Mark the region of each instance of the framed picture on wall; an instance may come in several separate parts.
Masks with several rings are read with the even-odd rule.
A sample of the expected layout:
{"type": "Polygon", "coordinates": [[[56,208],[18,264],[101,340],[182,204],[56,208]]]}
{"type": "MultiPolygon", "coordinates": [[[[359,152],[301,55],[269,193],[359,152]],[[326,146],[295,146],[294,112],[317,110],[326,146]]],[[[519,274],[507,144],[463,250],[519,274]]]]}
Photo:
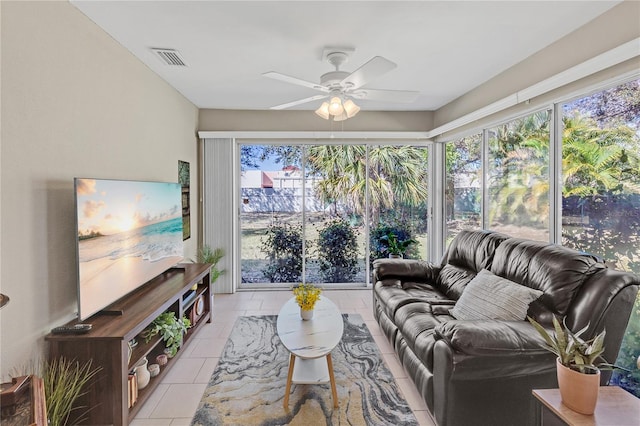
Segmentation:
{"type": "Polygon", "coordinates": [[[190,238],[190,163],[178,160],[178,181],[181,185],[182,189],[182,209],[183,231],[183,240],[190,238]]]}

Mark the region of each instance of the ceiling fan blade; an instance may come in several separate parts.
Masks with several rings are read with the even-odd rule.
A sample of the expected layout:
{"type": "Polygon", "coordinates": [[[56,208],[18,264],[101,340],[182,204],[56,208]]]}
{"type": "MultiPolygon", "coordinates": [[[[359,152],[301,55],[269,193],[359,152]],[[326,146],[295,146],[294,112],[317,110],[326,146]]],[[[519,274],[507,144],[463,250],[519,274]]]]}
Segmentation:
{"type": "Polygon", "coordinates": [[[264,76],[270,78],[288,83],[302,86],[317,90],[324,92],[329,92],[329,89],[319,84],[300,79],[273,71],[272,71],[261,74],[264,76]]]}
{"type": "Polygon", "coordinates": [[[314,95],[314,96],[287,103],[271,107],[270,108],[270,109],[275,110],[280,110],[285,109],[301,104],[321,99],[327,98],[329,96],[327,95],[314,95]]]}
{"type": "Polygon", "coordinates": [[[388,72],[397,67],[395,63],[387,59],[380,56],[376,56],[346,77],[341,83],[348,86],[351,89],[356,89],[364,85],[370,81],[387,72],[388,72]]]}
{"type": "Polygon", "coordinates": [[[420,92],[416,91],[392,90],[368,89],[361,89],[357,91],[348,93],[349,96],[353,96],[354,98],[359,99],[394,102],[405,103],[413,102],[419,96],[420,92]]]}

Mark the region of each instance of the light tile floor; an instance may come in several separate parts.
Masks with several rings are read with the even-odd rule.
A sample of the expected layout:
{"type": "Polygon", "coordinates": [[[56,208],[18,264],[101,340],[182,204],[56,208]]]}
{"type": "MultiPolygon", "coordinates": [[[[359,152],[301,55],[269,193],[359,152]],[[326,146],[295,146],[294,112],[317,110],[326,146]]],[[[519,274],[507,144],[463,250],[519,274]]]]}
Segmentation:
{"type": "MultiPolygon", "coordinates": [[[[141,408],[131,425],[136,426],[160,426],[165,425],[176,426],[189,425],[203,393],[219,359],[222,350],[237,317],[247,315],[277,315],[283,304],[292,296],[290,291],[244,291],[233,294],[216,294],[214,298],[214,313],[212,322],[201,329],[168,374],[141,408]]],[[[325,290],[323,294],[332,300],[340,309],[342,313],[357,313],[362,316],[375,340],[386,363],[420,424],[426,426],[435,426],[426,406],[419,393],[397,358],[392,348],[373,317],[371,289],[361,290],[325,290]]]]}

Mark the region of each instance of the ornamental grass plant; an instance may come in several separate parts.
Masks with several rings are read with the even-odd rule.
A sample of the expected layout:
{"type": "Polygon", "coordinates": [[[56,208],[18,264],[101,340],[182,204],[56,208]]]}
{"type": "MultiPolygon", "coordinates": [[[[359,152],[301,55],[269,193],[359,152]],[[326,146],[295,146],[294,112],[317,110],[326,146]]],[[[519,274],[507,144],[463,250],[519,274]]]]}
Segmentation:
{"type": "Polygon", "coordinates": [[[545,348],[556,355],[561,364],[573,370],[588,374],[594,374],[594,369],[613,368],[611,364],[605,363],[597,364],[596,361],[601,358],[604,351],[604,340],[606,333],[605,329],[590,340],[583,340],[580,336],[587,331],[589,325],[574,333],[567,327],[565,322],[561,323],[554,315],[553,320],[554,332],[550,333],[545,328],[530,317],[526,317],[544,339],[546,343],[545,348]]]}
{"type": "Polygon", "coordinates": [[[41,373],[44,383],[48,419],[51,426],[64,426],[70,423],[72,417],[74,417],[73,424],[77,424],[86,419],[86,415],[90,407],[80,406],[73,406],[77,399],[86,393],[86,386],[102,368],[93,366],[91,360],[82,364],[75,360],[69,360],[65,358],[59,358],[44,363],[41,373]]]}
{"type": "Polygon", "coordinates": [[[315,303],[319,300],[322,290],[318,288],[311,284],[302,283],[293,289],[296,301],[302,310],[313,310],[315,303]]]}

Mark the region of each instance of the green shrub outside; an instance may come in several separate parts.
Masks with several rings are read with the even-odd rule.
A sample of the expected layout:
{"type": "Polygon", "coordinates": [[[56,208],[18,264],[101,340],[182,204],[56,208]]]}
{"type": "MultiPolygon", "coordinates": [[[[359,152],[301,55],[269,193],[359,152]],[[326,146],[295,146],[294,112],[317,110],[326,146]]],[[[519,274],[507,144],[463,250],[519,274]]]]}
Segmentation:
{"type": "Polygon", "coordinates": [[[317,248],[321,274],[326,282],[337,283],[345,283],[352,282],[354,278],[360,269],[358,266],[358,258],[357,231],[348,223],[342,219],[336,219],[325,225],[319,232],[318,244],[317,248]]]}
{"type": "Polygon", "coordinates": [[[263,274],[270,282],[277,283],[288,283],[299,282],[301,277],[303,260],[302,257],[302,247],[303,243],[301,226],[294,226],[287,224],[274,224],[269,226],[266,233],[266,238],[262,240],[261,251],[267,255],[268,263],[267,267],[263,269],[263,274]]]}

